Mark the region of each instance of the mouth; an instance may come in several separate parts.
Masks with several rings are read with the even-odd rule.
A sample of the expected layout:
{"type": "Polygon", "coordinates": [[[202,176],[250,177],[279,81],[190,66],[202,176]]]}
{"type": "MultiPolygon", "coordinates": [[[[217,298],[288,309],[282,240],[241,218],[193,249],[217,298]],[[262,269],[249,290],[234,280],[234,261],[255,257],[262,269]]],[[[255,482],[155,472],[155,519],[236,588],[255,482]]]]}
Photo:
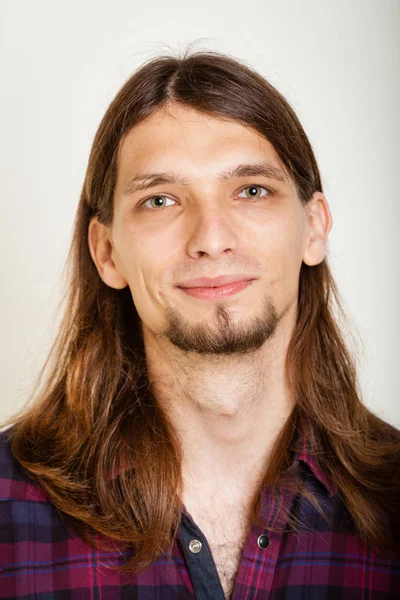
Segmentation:
{"type": "Polygon", "coordinates": [[[202,287],[185,287],[177,286],[182,292],[193,297],[204,300],[214,300],[234,295],[248,287],[256,280],[254,279],[237,281],[218,286],[208,287],[200,286],[202,287]]]}

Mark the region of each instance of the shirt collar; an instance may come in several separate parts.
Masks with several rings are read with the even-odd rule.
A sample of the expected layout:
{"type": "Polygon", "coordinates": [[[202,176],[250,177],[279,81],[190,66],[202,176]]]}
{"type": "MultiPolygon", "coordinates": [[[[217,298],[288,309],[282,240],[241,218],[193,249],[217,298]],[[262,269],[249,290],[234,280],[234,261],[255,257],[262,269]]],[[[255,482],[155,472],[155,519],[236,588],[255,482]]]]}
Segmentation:
{"type": "Polygon", "coordinates": [[[313,434],[313,420],[308,416],[302,416],[301,420],[300,439],[299,449],[294,458],[294,462],[302,462],[308,466],[318,481],[323,485],[327,492],[329,497],[332,497],[338,493],[338,488],[328,473],[322,469],[315,457],[311,452],[311,438],[313,434]]]}

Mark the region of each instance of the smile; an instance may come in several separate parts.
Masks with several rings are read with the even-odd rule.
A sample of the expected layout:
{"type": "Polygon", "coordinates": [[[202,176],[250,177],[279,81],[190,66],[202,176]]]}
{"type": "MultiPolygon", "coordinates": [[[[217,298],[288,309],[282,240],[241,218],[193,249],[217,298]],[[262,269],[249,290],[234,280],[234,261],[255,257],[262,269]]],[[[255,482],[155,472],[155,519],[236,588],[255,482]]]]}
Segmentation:
{"type": "Polygon", "coordinates": [[[235,294],[246,288],[252,284],[254,280],[248,280],[246,281],[239,281],[216,287],[205,287],[187,288],[179,287],[180,290],[186,294],[203,300],[213,300],[227,297],[235,294]]]}

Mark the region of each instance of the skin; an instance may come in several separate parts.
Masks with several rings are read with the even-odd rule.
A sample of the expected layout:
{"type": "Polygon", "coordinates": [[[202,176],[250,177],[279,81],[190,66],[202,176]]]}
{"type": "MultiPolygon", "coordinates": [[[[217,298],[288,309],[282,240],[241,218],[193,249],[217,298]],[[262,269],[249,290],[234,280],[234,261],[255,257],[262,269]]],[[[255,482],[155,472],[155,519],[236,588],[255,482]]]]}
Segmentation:
{"type": "Polygon", "coordinates": [[[88,237],[90,251],[101,278],[109,286],[119,289],[129,286],[142,326],[146,357],[153,393],[175,427],[183,447],[184,502],[189,509],[195,510],[196,500],[214,511],[227,505],[249,505],[256,487],[267,467],[272,447],[294,405],[294,393],[289,389],[284,372],[286,353],[296,320],[298,282],[301,264],[317,265],[324,259],[332,218],[327,201],[322,193],[316,192],[306,206],[302,205],[292,179],[280,183],[262,176],[243,177],[224,182],[216,180],[220,172],[238,163],[256,163],[266,159],[285,170],[272,145],[256,131],[232,120],[223,120],[201,114],[189,108],[170,104],[166,110],[160,110],[130,131],[120,147],[112,226],[104,227],[95,217],[90,223],[88,237]],[[249,287],[227,298],[209,301],[191,297],[175,287],[177,283],[196,277],[246,273],[258,278],[249,287]],[[189,185],[167,184],[124,196],[124,188],[131,177],[139,171],[178,171],[190,180],[189,185]],[[245,191],[253,185],[260,186],[257,201],[245,191]],[[161,194],[167,196],[161,208],[153,200],[161,194]],[[138,205],[147,198],[146,204],[148,211],[138,205]]]}

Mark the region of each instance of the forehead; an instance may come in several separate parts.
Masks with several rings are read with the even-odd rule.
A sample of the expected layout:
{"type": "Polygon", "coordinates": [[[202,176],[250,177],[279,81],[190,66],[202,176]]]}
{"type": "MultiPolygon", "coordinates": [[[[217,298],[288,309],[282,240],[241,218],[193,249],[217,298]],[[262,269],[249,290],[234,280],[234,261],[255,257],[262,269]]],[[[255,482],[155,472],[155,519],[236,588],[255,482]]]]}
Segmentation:
{"type": "Polygon", "coordinates": [[[203,174],[217,173],[223,165],[265,158],[288,175],[284,165],[270,142],[257,131],[250,127],[231,119],[219,118],[201,113],[189,107],[173,105],[159,109],[135,127],[131,129],[120,145],[118,162],[120,166],[118,170],[121,177],[153,167],[159,170],[175,169],[195,175],[195,170],[202,170],[203,174]]]}

